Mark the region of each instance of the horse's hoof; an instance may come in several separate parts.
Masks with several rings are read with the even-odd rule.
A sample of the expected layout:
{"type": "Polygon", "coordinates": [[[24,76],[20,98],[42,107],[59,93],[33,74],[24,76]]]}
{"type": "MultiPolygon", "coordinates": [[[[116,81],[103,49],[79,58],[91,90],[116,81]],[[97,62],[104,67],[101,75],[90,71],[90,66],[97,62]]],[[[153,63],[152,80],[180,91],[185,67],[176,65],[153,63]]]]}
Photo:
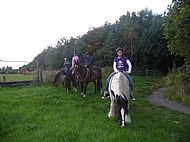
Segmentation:
{"type": "Polygon", "coordinates": [[[110,111],[108,114],[109,119],[111,116],[110,111]]]}
{"type": "Polygon", "coordinates": [[[122,128],[126,125],[121,125],[121,129],[122,128]]]}
{"type": "Polygon", "coordinates": [[[85,93],[83,96],[84,97],[86,97],[85,93]]]}

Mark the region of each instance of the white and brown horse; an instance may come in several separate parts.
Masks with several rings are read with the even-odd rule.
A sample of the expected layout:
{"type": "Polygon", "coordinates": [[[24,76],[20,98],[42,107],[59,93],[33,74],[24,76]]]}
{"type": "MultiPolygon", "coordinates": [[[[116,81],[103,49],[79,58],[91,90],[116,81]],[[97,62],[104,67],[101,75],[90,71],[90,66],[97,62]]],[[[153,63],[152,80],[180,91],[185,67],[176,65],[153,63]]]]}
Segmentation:
{"type": "Polygon", "coordinates": [[[108,114],[108,117],[112,117],[116,116],[119,123],[122,127],[127,123],[131,123],[131,121],[129,113],[129,107],[130,93],[129,82],[126,76],[126,75],[121,72],[119,72],[113,76],[110,80],[109,87],[110,97],[111,99],[110,110],[108,114]]]}

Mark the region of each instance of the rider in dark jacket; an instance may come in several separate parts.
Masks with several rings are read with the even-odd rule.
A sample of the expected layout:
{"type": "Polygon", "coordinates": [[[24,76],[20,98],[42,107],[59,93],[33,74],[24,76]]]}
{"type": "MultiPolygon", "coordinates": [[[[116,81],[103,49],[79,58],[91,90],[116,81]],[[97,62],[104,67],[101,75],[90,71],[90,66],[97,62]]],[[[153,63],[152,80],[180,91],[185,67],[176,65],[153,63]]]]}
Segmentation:
{"type": "Polygon", "coordinates": [[[91,55],[90,55],[88,51],[87,51],[85,55],[85,64],[88,69],[92,69],[93,65],[93,59],[91,55]]]}
{"type": "Polygon", "coordinates": [[[64,59],[64,62],[63,69],[66,74],[68,74],[70,70],[71,64],[67,58],[66,56],[64,59]]]}
{"type": "Polygon", "coordinates": [[[87,51],[85,54],[85,60],[84,58],[85,65],[89,70],[90,78],[91,80],[92,75],[91,71],[92,72],[93,63],[93,59],[89,52],[87,51]]]}

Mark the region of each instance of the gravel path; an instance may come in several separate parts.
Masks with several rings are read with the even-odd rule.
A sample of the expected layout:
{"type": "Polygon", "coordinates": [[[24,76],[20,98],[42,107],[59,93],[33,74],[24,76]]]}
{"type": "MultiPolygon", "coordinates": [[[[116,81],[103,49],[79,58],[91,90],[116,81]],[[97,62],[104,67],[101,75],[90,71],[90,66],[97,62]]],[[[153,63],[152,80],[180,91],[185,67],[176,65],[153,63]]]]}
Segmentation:
{"type": "Polygon", "coordinates": [[[165,99],[162,95],[165,89],[166,91],[166,88],[161,88],[158,90],[153,92],[153,94],[147,97],[147,99],[150,103],[155,104],[161,106],[163,106],[175,111],[181,112],[187,114],[189,114],[190,116],[190,107],[177,103],[173,101],[171,101],[167,99],[165,99]]]}

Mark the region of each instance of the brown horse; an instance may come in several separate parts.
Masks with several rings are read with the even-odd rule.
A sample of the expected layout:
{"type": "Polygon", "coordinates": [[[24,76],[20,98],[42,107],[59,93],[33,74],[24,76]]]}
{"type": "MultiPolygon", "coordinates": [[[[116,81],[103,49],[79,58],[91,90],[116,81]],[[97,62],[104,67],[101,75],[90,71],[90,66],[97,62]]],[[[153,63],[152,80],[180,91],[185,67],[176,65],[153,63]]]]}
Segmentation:
{"type": "Polygon", "coordinates": [[[59,82],[60,82],[61,79],[63,82],[63,87],[64,85],[67,92],[73,88],[73,89],[76,93],[77,89],[77,86],[75,76],[73,75],[72,74],[70,70],[61,69],[55,76],[52,82],[53,86],[57,87],[59,82]]]}
{"type": "Polygon", "coordinates": [[[59,70],[61,71],[58,71],[55,75],[53,80],[52,81],[53,86],[57,87],[60,81],[62,80],[63,81],[65,77],[65,75],[63,74],[65,74],[63,70],[59,70]]]}
{"type": "Polygon", "coordinates": [[[85,66],[81,64],[77,63],[75,63],[73,70],[75,75],[77,76],[77,80],[78,80],[81,87],[81,96],[85,97],[87,95],[85,95],[86,93],[87,85],[89,82],[93,82],[95,86],[95,95],[97,92],[97,88],[99,92],[100,90],[102,94],[102,85],[101,76],[102,78],[101,68],[96,66],[94,67],[90,70],[85,66]]]}

